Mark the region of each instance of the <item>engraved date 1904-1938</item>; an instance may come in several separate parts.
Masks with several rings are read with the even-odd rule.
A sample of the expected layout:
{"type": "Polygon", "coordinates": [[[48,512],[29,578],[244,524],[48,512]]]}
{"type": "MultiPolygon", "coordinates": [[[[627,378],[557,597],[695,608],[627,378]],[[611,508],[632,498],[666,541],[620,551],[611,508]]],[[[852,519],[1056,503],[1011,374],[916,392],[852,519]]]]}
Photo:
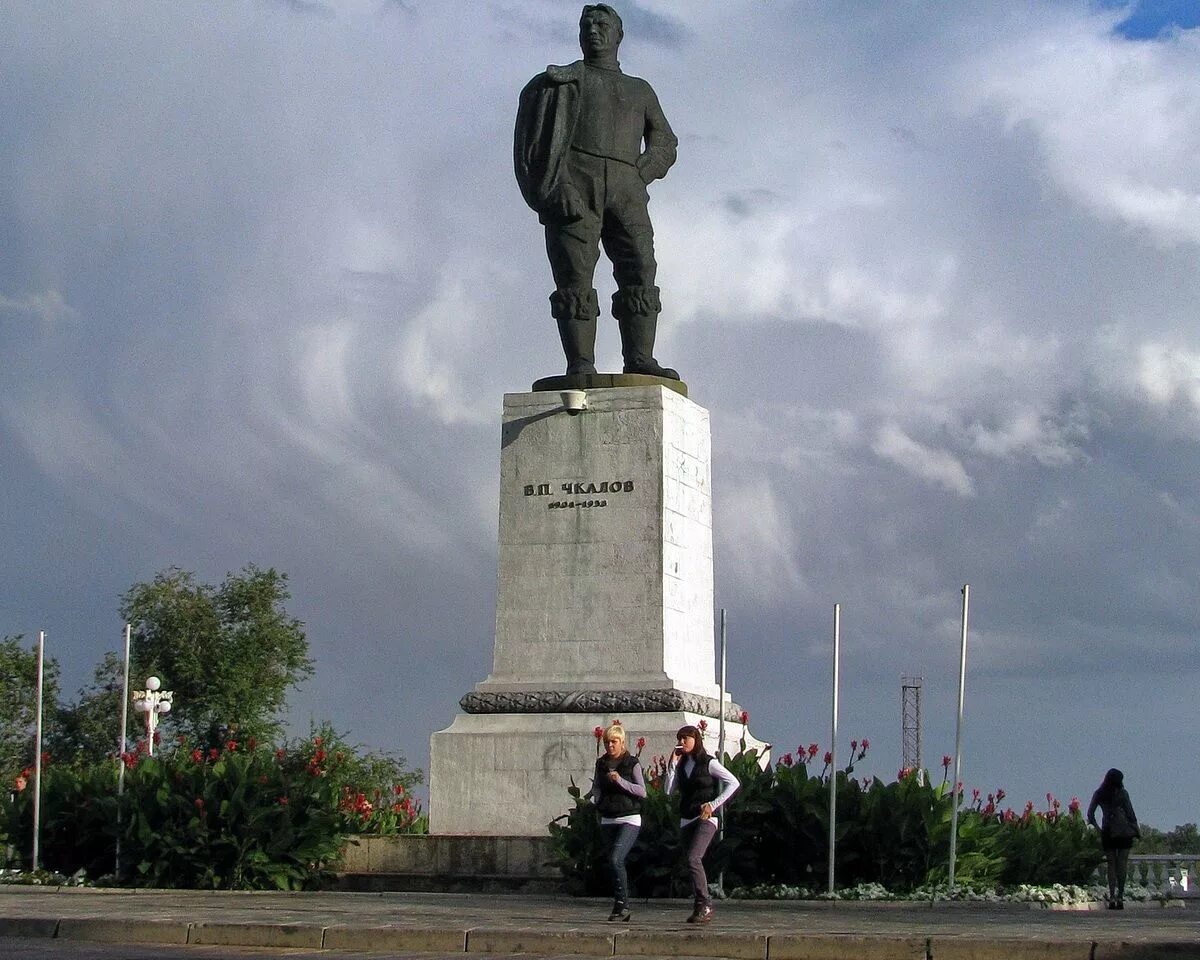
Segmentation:
{"type": "MultiPolygon", "coordinates": [[[[634,480],[612,480],[597,482],[592,481],[566,482],[560,483],[560,494],[575,497],[610,494],[632,493],[634,489],[634,480]]],[[[555,499],[547,504],[547,509],[583,509],[605,507],[609,504],[606,498],[598,499],[594,498],[585,500],[573,500],[555,499]]],[[[523,491],[525,497],[549,497],[554,496],[551,483],[524,484],[523,491]]]]}

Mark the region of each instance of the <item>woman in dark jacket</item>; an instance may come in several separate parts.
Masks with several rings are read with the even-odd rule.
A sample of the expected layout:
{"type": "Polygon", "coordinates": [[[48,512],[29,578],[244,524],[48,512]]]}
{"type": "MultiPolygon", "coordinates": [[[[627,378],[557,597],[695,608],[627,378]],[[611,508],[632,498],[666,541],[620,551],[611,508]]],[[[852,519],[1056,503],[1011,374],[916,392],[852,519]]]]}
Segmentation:
{"type": "Polygon", "coordinates": [[[590,796],[600,812],[601,831],[607,846],[615,899],[608,921],[628,921],[631,915],[628,905],[629,896],[626,861],[641,828],[641,806],[646,794],[645,782],[638,758],[626,749],[626,731],[615,721],[603,733],[605,752],[597,758],[590,796]]]}
{"type": "Polygon", "coordinates": [[[1101,840],[1107,861],[1107,877],[1109,892],[1108,908],[1113,909],[1122,909],[1129,853],[1135,839],[1141,836],[1135,813],[1128,793],[1123,786],[1123,773],[1114,767],[1108,770],[1100,786],[1093,794],[1087,812],[1087,822],[1096,827],[1095,812],[1098,806],[1103,814],[1103,825],[1101,829],[1101,840]]]}
{"type": "Polygon", "coordinates": [[[692,725],[686,725],[677,731],[677,744],[668,763],[665,792],[669,794],[678,788],[680,795],[680,827],[694,892],[694,909],[687,923],[709,923],[713,910],[702,858],[718,830],[719,823],[715,813],[738,790],[739,782],[720,762],[705,752],[702,731],[692,725]]]}

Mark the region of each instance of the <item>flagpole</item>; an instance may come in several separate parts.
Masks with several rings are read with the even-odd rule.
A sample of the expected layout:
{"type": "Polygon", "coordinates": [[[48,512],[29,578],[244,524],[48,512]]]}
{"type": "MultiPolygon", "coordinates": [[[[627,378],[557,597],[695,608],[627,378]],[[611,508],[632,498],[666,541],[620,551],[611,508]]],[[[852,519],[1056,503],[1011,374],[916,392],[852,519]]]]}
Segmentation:
{"type": "Polygon", "coordinates": [[[836,789],[837,785],[836,766],[836,747],[838,732],[840,654],[840,603],[834,603],[834,634],[830,762],[828,858],[828,893],[833,894],[835,887],[836,806],[836,789]]]}
{"type": "Polygon", "coordinates": [[[35,873],[39,868],[40,822],[40,804],[42,760],[44,657],[45,631],[39,631],[37,652],[36,691],[36,716],[35,739],[34,779],[33,831],[32,846],[32,869],[35,873]]]}
{"type": "Polygon", "coordinates": [[[131,626],[128,622],[125,626],[123,665],[123,675],[121,700],[118,763],[118,785],[117,830],[115,856],[115,874],[119,882],[121,853],[121,822],[122,818],[121,803],[123,792],[125,773],[124,756],[127,750],[127,726],[129,695],[130,656],[131,638],[131,626]]]}
{"type": "Polygon", "coordinates": [[[964,713],[966,660],[967,648],[969,596],[969,585],[963,585],[962,591],[960,661],[955,749],[953,795],[948,875],[948,884],[950,895],[954,892],[957,837],[961,788],[962,749],[961,742],[964,713]]]}

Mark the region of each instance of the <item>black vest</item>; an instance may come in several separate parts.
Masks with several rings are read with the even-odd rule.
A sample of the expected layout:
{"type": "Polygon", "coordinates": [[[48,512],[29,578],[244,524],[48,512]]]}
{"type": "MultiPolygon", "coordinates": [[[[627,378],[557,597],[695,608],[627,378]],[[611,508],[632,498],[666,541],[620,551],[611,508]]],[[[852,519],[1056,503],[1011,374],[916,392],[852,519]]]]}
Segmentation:
{"type": "Polygon", "coordinates": [[[638,758],[628,751],[614,761],[605,754],[597,759],[594,776],[594,783],[598,785],[600,790],[600,797],[597,807],[603,817],[614,818],[638,813],[642,805],[642,800],[629,794],[608,779],[608,773],[615,771],[626,781],[633,782],[633,771],[639,764],[638,758]]]}
{"type": "Polygon", "coordinates": [[[711,757],[702,750],[692,758],[695,764],[690,777],[683,774],[683,765],[686,761],[686,757],[681,759],[678,772],[680,795],[680,814],[683,819],[691,819],[699,816],[702,805],[715,799],[719,792],[718,783],[712,775],[709,768],[711,757]]]}

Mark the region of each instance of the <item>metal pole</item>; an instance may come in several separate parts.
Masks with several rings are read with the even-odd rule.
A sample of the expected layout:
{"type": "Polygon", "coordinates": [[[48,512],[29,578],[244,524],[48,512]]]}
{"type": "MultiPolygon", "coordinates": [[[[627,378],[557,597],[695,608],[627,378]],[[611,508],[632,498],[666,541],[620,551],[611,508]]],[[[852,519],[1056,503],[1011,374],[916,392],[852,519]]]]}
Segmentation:
{"type": "Polygon", "coordinates": [[[118,763],[118,786],[117,831],[115,857],[115,876],[119,878],[120,874],[121,842],[121,825],[122,817],[121,804],[125,774],[124,754],[127,750],[127,727],[129,692],[131,625],[127,623],[125,628],[123,668],[123,677],[121,701],[118,763]]]}
{"type": "Polygon", "coordinates": [[[39,631],[37,655],[36,717],[35,736],[34,789],[32,856],[32,870],[36,872],[39,867],[41,775],[42,767],[42,724],[43,702],[44,660],[44,645],[45,631],[39,631]]]}
{"type": "Polygon", "coordinates": [[[966,658],[967,650],[969,593],[969,584],[962,587],[961,638],[959,682],[958,695],[958,711],[956,728],[953,796],[948,875],[949,893],[954,892],[957,833],[960,794],[962,753],[961,742],[964,713],[966,658]]]}
{"type": "MultiPolygon", "coordinates": [[[[723,764],[725,752],[725,703],[727,672],[727,621],[726,610],[722,607],[721,612],[720,654],[720,675],[718,734],[718,758],[723,764]]],[[[725,824],[728,818],[728,807],[725,813],[720,819],[718,826],[718,842],[723,841],[725,834],[725,824]]],[[[723,868],[718,877],[718,888],[723,892],[724,873],[723,868]]]]}
{"type": "Polygon", "coordinates": [[[833,894],[835,887],[836,803],[837,776],[836,771],[836,746],[838,730],[840,650],[840,603],[834,603],[834,638],[830,766],[829,824],[828,847],[828,893],[833,894]]]}
{"type": "Polygon", "coordinates": [[[723,607],[721,611],[720,654],[720,709],[718,721],[718,759],[723,760],[725,752],[725,703],[727,672],[727,622],[726,611],[723,607]]]}

